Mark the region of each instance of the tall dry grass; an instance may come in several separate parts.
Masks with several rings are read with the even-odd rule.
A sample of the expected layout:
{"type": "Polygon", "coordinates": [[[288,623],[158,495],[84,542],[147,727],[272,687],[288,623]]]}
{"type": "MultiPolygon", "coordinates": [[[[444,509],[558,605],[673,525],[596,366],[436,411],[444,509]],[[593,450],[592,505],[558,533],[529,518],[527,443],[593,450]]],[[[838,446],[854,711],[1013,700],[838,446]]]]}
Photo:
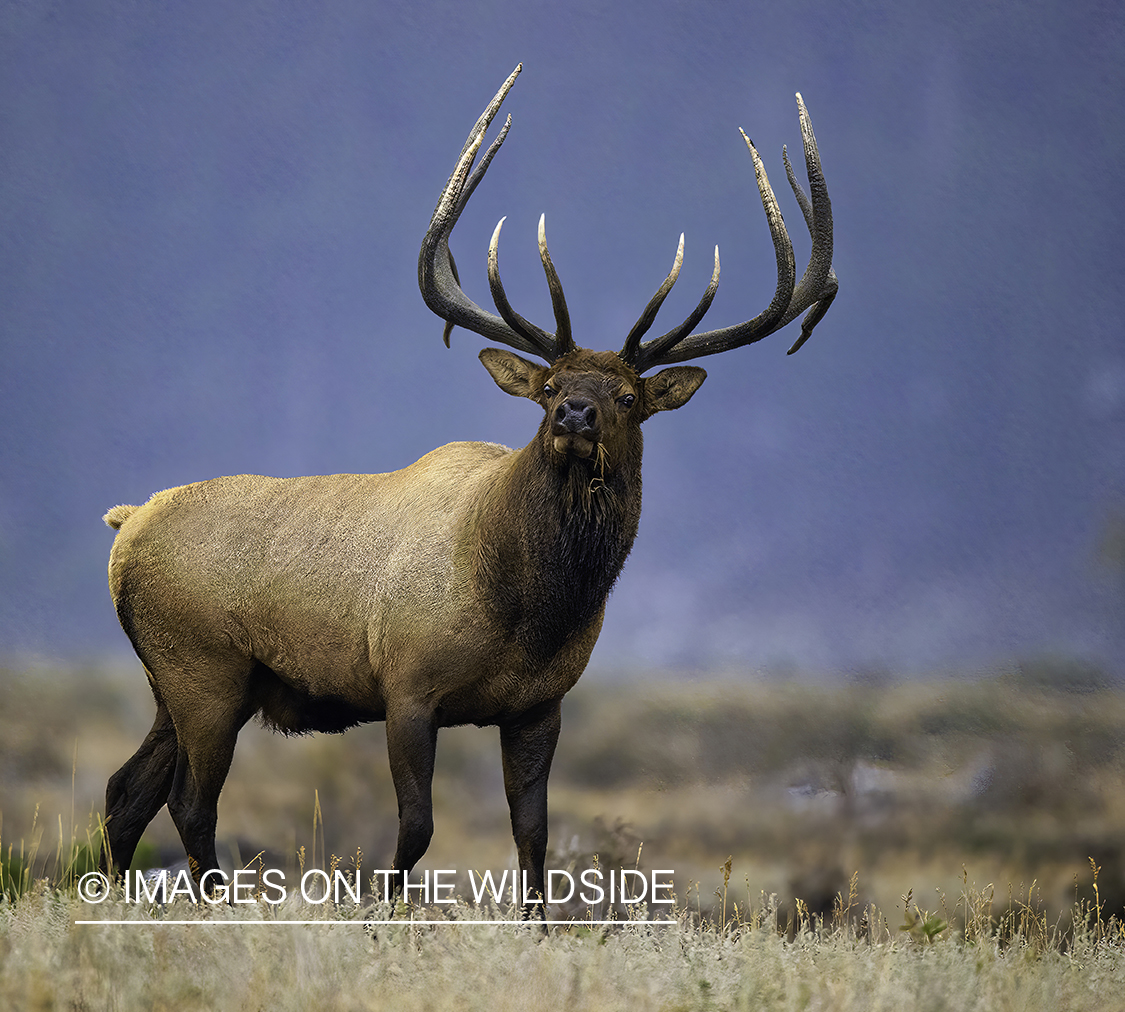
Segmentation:
{"type": "MultiPolygon", "coordinates": [[[[0,908],[0,1006],[11,1008],[274,1010],[553,1009],[643,1010],[734,1009],[761,1010],[831,1009],[835,1012],[917,1009],[1119,1012],[1125,999],[1125,938],[1120,923],[1083,904],[1073,911],[1068,933],[1054,933],[1033,914],[997,924],[986,894],[966,891],[957,902],[966,907],[965,930],[953,931],[934,914],[916,907],[916,920],[896,927],[876,908],[867,905],[857,918],[842,895],[835,916],[820,918],[800,908],[789,936],[778,928],[780,910],[773,899],[731,910],[723,923],[680,909],[670,928],[629,921],[617,927],[555,929],[545,938],[534,927],[449,924],[442,926],[364,924],[371,911],[285,903],[271,917],[318,920],[315,926],[249,922],[262,911],[225,907],[201,909],[187,903],[141,908],[118,899],[92,907],[68,891],[40,886],[0,908]],[[126,925],[75,924],[90,917],[128,920],[126,925]]],[[[461,906],[454,917],[477,918],[489,913],[461,906]]]]}

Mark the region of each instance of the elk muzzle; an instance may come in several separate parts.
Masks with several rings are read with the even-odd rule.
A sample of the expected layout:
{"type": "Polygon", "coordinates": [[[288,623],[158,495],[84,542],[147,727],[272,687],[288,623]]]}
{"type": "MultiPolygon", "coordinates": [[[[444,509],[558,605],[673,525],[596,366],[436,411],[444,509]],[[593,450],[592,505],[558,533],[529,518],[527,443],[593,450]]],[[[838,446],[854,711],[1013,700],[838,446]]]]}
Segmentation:
{"type": "Polygon", "coordinates": [[[587,458],[592,455],[601,435],[601,428],[597,407],[584,397],[575,396],[568,398],[556,407],[552,416],[551,429],[554,449],[562,455],[572,450],[579,457],[587,458]]]}

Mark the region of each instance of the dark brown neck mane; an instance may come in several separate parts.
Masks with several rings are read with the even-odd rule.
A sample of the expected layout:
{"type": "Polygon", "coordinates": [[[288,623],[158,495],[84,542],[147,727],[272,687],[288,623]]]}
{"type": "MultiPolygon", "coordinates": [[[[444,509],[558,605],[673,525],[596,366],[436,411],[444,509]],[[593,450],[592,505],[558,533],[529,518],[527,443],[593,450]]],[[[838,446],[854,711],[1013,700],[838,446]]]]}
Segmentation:
{"type": "Polygon", "coordinates": [[[598,617],[632,547],[637,532],[641,502],[641,438],[639,430],[626,459],[616,464],[597,457],[550,459],[548,426],[545,421],[535,439],[518,453],[504,481],[489,496],[482,510],[478,584],[501,622],[535,661],[546,661],[598,617]]]}

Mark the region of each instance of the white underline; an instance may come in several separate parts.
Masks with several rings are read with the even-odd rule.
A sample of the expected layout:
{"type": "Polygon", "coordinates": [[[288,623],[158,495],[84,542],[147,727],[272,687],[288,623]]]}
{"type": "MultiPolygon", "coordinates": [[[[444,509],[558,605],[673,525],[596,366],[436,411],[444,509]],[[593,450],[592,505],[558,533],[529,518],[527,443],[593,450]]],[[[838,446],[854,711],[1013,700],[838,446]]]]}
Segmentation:
{"type": "Polygon", "coordinates": [[[353,926],[446,926],[469,925],[519,926],[534,927],[538,925],[567,926],[615,926],[638,925],[671,926],[678,924],[676,920],[635,921],[631,920],[407,920],[277,920],[273,919],[157,920],[133,920],[77,920],[73,922],[76,926],[102,925],[123,926],[141,926],[194,925],[200,926],[227,925],[353,926]]]}

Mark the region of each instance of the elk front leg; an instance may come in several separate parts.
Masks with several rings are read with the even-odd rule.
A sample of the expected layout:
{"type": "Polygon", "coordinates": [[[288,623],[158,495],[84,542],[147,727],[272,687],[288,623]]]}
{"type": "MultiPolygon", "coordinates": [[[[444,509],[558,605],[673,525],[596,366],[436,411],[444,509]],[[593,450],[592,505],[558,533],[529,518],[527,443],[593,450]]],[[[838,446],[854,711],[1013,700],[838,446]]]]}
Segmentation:
{"type": "Polygon", "coordinates": [[[547,781],[561,725],[561,700],[552,700],[500,725],[504,779],[522,881],[526,880],[526,895],[540,898],[539,904],[524,904],[523,914],[526,919],[537,912],[540,918],[546,919],[544,869],[548,833],[547,816],[547,781]]]}
{"type": "MultiPolygon", "coordinates": [[[[386,721],[389,762],[398,803],[399,823],[397,846],[393,866],[399,872],[409,872],[425,853],[433,835],[432,786],[437,729],[433,713],[426,708],[407,705],[388,710],[386,721]]],[[[401,881],[395,876],[395,894],[401,890],[401,881]]]]}

